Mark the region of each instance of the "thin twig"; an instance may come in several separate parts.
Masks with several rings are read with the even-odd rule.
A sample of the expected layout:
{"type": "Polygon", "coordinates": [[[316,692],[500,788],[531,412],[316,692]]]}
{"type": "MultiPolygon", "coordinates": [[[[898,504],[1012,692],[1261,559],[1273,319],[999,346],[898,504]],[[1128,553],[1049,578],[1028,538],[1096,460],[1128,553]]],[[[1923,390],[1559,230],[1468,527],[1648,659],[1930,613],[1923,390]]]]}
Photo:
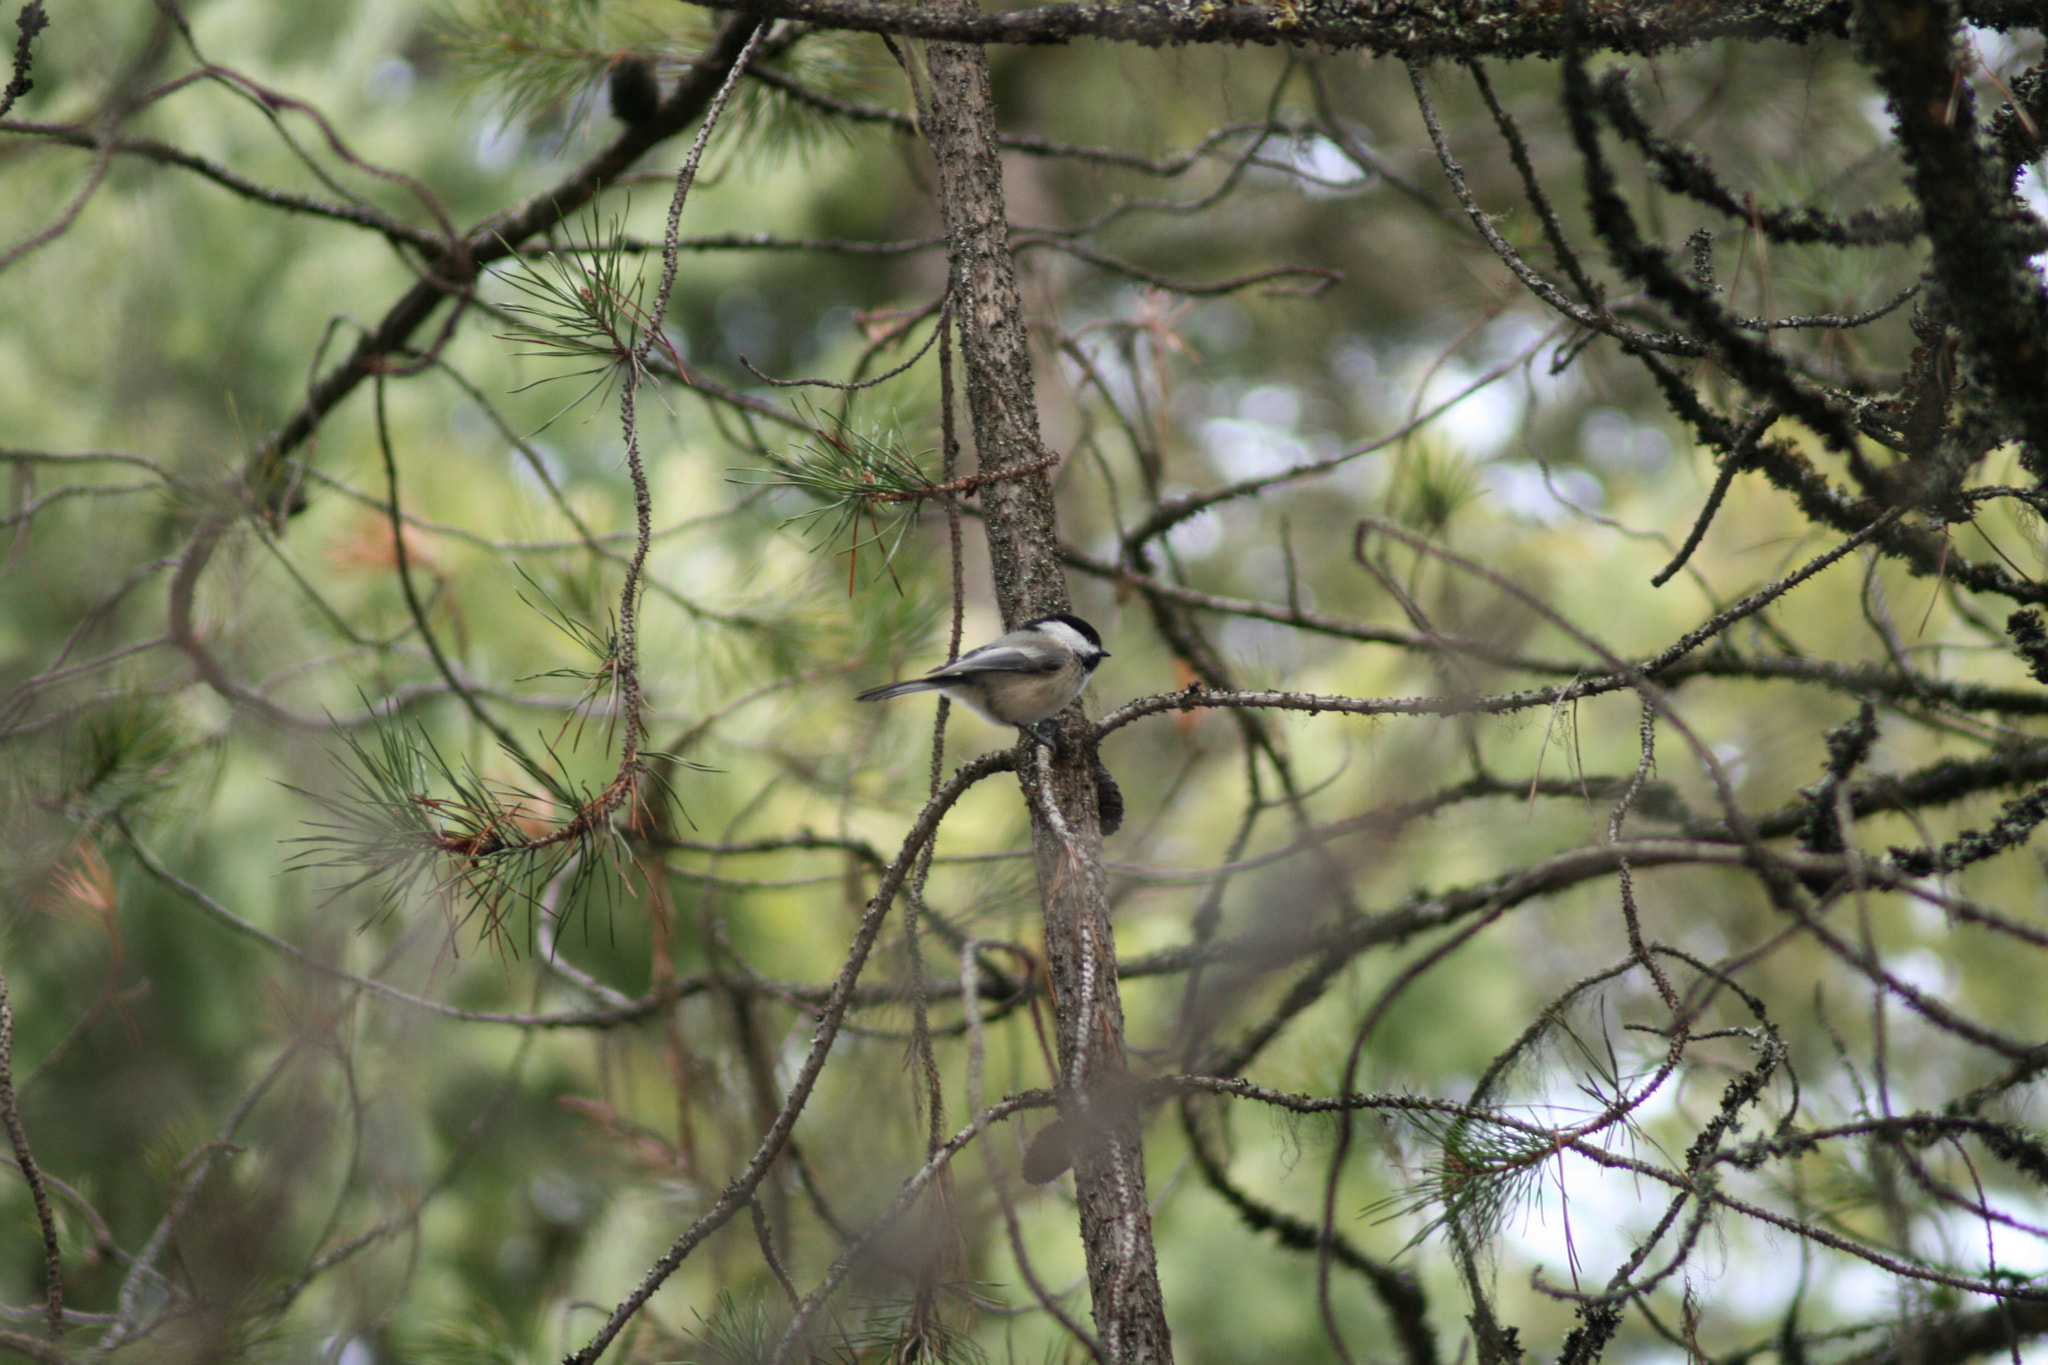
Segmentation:
{"type": "Polygon", "coordinates": [[[62,1269],[55,1224],[41,1170],[34,1158],[19,1111],[12,1073],[14,1022],[4,971],[0,971],[0,1124],[4,1124],[18,1167],[30,1191],[43,1244],[46,1287],[45,1310],[49,1338],[54,1342],[61,1340],[64,1319],[62,1269]]]}

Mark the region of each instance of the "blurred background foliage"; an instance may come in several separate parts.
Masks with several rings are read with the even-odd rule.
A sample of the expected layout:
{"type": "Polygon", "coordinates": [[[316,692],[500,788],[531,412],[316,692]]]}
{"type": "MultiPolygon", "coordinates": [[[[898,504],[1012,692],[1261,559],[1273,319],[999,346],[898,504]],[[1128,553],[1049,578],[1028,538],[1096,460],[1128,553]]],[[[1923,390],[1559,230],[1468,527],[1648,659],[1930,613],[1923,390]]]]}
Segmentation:
{"type": "MultiPolygon", "coordinates": [[[[438,681],[396,576],[375,410],[367,387],[321,421],[303,457],[303,511],[236,520],[195,602],[197,632],[237,676],[310,725],[278,725],[194,676],[166,639],[166,599],[193,520],[418,273],[420,257],[377,233],[233,192],[146,152],[110,156],[11,131],[0,141],[0,245],[63,225],[0,275],[0,411],[13,461],[6,572],[0,576],[7,906],[0,932],[23,1118],[57,1196],[68,1306],[118,1312],[131,1256],[144,1247],[202,1151],[218,1154],[154,1269],[128,1285],[207,1310],[176,1318],[122,1359],[544,1360],[573,1348],[751,1151],[835,971],[873,870],[858,850],[891,854],[926,791],[930,712],[856,707],[852,692],[944,657],[950,591],[944,518],[928,509],[887,566],[780,479],[810,437],[843,427],[938,469],[938,369],[799,401],[756,376],[872,375],[915,351],[946,278],[932,176],[900,70],[873,37],[814,34],[776,63],[805,89],[870,110],[856,121],[753,82],[715,141],[683,222],[685,249],[666,336],[703,386],[661,383],[639,405],[657,531],[640,627],[654,745],[669,768],[677,845],[610,847],[571,896],[512,904],[491,928],[430,877],[394,900],[320,862],[321,796],[347,785],[346,736],[408,726],[456,774],[509,788],[524,779],[438,681]],[[602,1026],[522,1027],[694,983],[674,1007],[602,1026]],[[306,962],[331,962],[444,1011],[363,992],[306,962]],[[390,1235],[330,1266],[320,1259],[372,1228],[390,1235]],[[814,835],[815,846],[736,852],[747,841],[814,835]],[[714,387],[794,415],[792,424],[717,398],[714,387]]],[[[1197,593],[1406,630],[1387,582],[1360,569],[1351,544],[1361,514],[1397,519],[1528,588],[1617,653],[1638,659],[1831,543],[1761,480],[1740,480],[1691,566],[1660,592],[1645,586],[1684,537],[1716,472],[1640,369],[1608,341],[1588,344],[1513,285],[1446,191],[1399,63],[1260,48],[1155,50],[1082,43],[992,51],[1004,129],[1046,143],[1117,149],[1124,161],[1013,148],[1004,161],[1078,611],[1103,628],[1115,657],[1099,674],[1097,713],[1189,676],[1121,576],[1118,537],[1161,499],[1358,449],[1443,409],[1327,476],[1224,503],[1164,539],[1154,570],[1197,593]],[[1130,164],[1206,147],[1183,174],[1130,164]]],[[[15,121],[90,125],[138,93],[213,63],[289,100],[200,79],[126,116],[119,135],[179,149],[285,195],[358,199],[429,234],[542,194],[618,131],[605,91],[625,60],[672,86],[704,43],[710,19],[651,4],[78,2],[54,13],[15,121]]],[[[1268,716],[1318,824],[1414,799],[1484,771],[1499,792],[1218,883],[1198,874],[1293,843],[1285,809],[1240,840],[1247,745],[1216,711],[1151,717],[1104,742],[1131,814],[1110,852],[1126,963],[1189,941],[1191,915],[1214,894],[1218,934],[1256,940],[1324,920],[1342,895],[1376,913],[1602,839],[1613,795],[1636,763],[1638,701],[1625,692],[1496,718],[1268,716]]],[[[579,702],[614,624],[630,495],[612,391],[520,343],[515,272],[548,273],[537,256],[493,270],[434,363],[382,386],[427,620],[480,697],[573,786],[602,784],[617,718],[579,702]]],[[[1901,166],[1846,43],[1695,47],[1646,63],[1635,92],[1662,125],[1709,149],[1729,181],[1838,214],[1897,201],[1901,166]]],[[[1620,957],[1614,885],[1587,881],[1521,907],[1400,996],[1373,1036],[1356,1084],[1459,1099],[1549,1001],[1620,957]]],[[[1434,628],[1521,662],[1445,658],[1233,614],[1210,617],[1213,645],[1242,685],[1353,696],[1504,691],[1565,682],[1589,660],[1581,645],[1495,587],[1391,542],[1374,550],[1434,628]]],[[[874,999],[842,1042],[766,1204],[799,1290],[920,1161],[923,1120],[902,999],[874,999]]],[[[1165,1110],[1147,1128],[1166,1299],[1184,1360],[1335,1359],[1313,1291],[1314,1259],[1250,1234],[1203,1186],[1165,1110]]],[[[1744,976],[1784,1029],[1806,1122],[1903,1109],[1991,1080],[1999,1060],[1872,1004],[1868,983],[1813,942],[1778,945],[1744,976]]],[[[2026,673],[1982,622],[2003,615],[1896,565],[1857,560],[1791,595],[1732,646],[1744,653],[1885,665],[1887,632],[1928,673],[2023,689],[2026,673]]],[[[1751,1225],[1724,1223],[1687,1271],[1652,1294],[1677,1339],[1628,1337],[1627,1360],[1682,1360],[1687,1312],[1712,1301],[1699,1349],[1765,1342],[1795,1310],[1802,1329],[1922,1310],[1941,1288],[1913,1288],[1751,1225]]],[[[992,1359],[1078,1357],[1018,1282],[991,1183],[1018,1202],[1041,1281],[1085,1307],[1070,1195],[1013,1173],[1033,1119],[987,1139],[997,1174],[969,1153],[954,1181],[964,1237],[946,1318],[992,1359]]],[[[1576,1157],[1528,1181],[1495,1228],[1500,1313],[1556,1342],[1571,1308],[1531,1286],[1600,1286],[1662,1206],[1576,1157]]],[[[1770,246],[1625,172],[1649,230],[1672,243],[1698,226],[1725,302],[1764,317],[1869,309],[1914,281],[1916,249],[1770,246]]],[[[1013,787],[974,790],[945,825],[927,894],[926,973],[953,983],[960,937],[1038,941],[1027,830],[1013,787]]],[[[1797,805],[1826,763],[1823,735],[1857,700],[1795,680],[1696,678],[1679,695],[1754,813],[1797,805]]],[[[1463,1332],[1464,1294],[1419,1198],[1436,1158],[1417,1128],[1375,1120],[1333,1199],[1344,1237],[1415,1272],[1446,1343],[1463,1332]]],[[[1994,1028],[2042,1032],[2035,961],[1905,898],[1871,898],[1856,927],[1894,970],[1994,1028]]],[[[1980,1264],[1983,1220],[1928,1201],[1876,1148],[1840,1147],[1756,1182],[1879,1246],[1980,1264]]],[[[627,1348],[634,1359],[742,1359],[782,1296],[736,1221],[682,1268],[627,1348]]],[[[1625,1030],[1651,994],[1627,977],[1568,1011],[1581,1046],[1524,1068],[1508,1097],[1568,1122],[1661,1056],[1661,1043],[1625,1030]]],[[[1244,970],[1190,1013],[1182,974],[1131,970],[1124,997],[1142,1067],[1176,1069],[1274,1007],[1288,975],[1244,970]]],[[[1747,951],[1784,928],[1753,882],[1733,870],[1647,869],[1637,879],[1650,932],[1706,961],[1747,951]]],[[[1340,1085],[1358,1014],[1412,966],[1415,949],[1362,954],[1258,1059],[1254,1075],[1280,1090],[1340,1085]]],[[[1330,1152],[1328,1121],[1204,1111],[1241,1187],[1313,1221],[1330,1152]]],[[[1445,65],[1428,79],[1457,155],[1496,226],[1550,264],[1471,80],[1445,65]]],[[[556,241],[624,238],[617,266],[653,276],[674,164],[671,141],[556,241]]],[[[1521,62],[1491,72],[1568,224],[1583,225],[1553,65],[1521,62]]],[[[1749,1060],[1749,1039],[1690,1069],[1635,1118],[1643,1147],[1686,1142],[1749,1060]]],[[[836,1325],[847,1353],[890,1338],[921,1251],[887,1249],[857,1275],[836,1325]]],[[[0,1302],[33,1305],[42,1255],[27,1193],[1,1185],[0,1302]]],[[[1982,751],[1976,723],[1889,724],[1871,765],[1881,772],[1982,751]]],[[[1049,1083],[1028,1010],[991,1025],[986,1095],[1049,1083]]],[[[1905,313],[1894,324],[1815,336],[1814,365],[1901,370],[1910,360],[1905,313]]],[[[1928,844],[1995,815],[1996,793],[1860,827],[1866,846],[1928,844]]],[[[2039,576],[2038,522],[1989,506],[1953,543],[2039,576]]],[[[2030,851],[1971,869],[1979,900],[2039,921],[2039,860],[2030,851]]],[[[1714,799],[1694,756],[1665,737],[1657,807],[1708,818],[1714,799]]],[[[957,997],[935,1002],[949,1131],[966,1121],[957,997]]],[[[1338,1328],[1369,1358],[1389,1357],[1371,1297],[1339,1276],[1338,1328]]],[[[1976,34],[1985,67],[2011,73],[2038,56],[2038,37],[1976,34]]],[[[966,520],[969,643],[998,631],[966,520]]],[[[2031,1233],[2000,1228],[1996,1265],[2015,1275],[2044,1269],[2031,1233]]],[[[1009,742],[956,714],[947,761],[1009,742]]],[[[871,983],[900,988],[911,966],[893,928],[871,983]]],[[[2037,1221],[2040,1188],[1976,1174],[2037,1221]]]]}

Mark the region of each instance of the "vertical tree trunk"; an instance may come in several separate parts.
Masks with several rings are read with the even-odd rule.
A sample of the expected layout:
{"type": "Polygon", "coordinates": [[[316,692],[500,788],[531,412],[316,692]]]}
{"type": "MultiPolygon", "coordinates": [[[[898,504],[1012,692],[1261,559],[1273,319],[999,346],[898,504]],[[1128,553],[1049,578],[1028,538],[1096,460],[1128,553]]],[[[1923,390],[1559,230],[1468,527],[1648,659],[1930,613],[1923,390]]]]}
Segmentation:
{"type": "MultiPolygon", "coordinates": [[[[1045,912],[1048,966],[1055,995],[1063,1112],[1075,1167],[1080,1220],[1102,1358],[1111,1365],[1171,1362],[1171,1346],[1159,1285],[1146,1193],[1139,1114],[1129,1097],[1113,935],[1107,911],[1092,748],[1070,733],[1044,796],[1032,771],[1022,775],[1032,813],[1038,877],[1045,912]],[[1050,799],[1064,829],[1055,826],[1039,803],[1050,799]]],[[[1011,257],[986,55],[980,47],[933,43],[925,53],[931,88],[924,128],[938,167],[941,199],[949,233],[950,277],[980,471],[986,474],[1032,465],[1043,459],[1026,330],[1011,257]]],[[[981,488],[996,591],[1006,627],[1067,608],[1068,598],[1058,556],[1050,478],[1039,472],[981,488]]]]}

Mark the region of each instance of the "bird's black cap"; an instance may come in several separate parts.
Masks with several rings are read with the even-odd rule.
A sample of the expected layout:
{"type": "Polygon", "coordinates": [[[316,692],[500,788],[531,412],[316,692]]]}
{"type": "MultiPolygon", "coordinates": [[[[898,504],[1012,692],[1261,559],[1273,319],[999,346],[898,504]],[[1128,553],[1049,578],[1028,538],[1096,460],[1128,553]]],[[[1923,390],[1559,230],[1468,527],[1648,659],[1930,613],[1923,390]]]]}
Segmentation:
{"type": "Polygon", "coordinates": [[[1051,622],[1058,622],[1070,628],[1083,638],[1103,657],[1109,657],[1108,652],[1102,649],[1101,637],[1097,631],[1090,623],[1070,613],[1058,613],[1035,620],[1031,625],[1036,626],[1051,622]]]}

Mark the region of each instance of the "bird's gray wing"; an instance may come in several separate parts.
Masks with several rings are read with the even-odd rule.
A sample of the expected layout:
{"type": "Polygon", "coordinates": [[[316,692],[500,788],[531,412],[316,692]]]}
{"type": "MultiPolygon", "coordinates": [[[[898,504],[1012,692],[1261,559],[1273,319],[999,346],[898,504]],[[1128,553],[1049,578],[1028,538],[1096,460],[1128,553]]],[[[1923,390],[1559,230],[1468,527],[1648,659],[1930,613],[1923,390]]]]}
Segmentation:
{"type": "Polygon", "coordinates": [[[1058,657],[1046,657],[1041,652],[1004,644],[999,641],[970,652],[957,660],[926,675],[933,679],[1000,671],[1021,672],[1055,672],[1061,665],[1058,657]]]}

